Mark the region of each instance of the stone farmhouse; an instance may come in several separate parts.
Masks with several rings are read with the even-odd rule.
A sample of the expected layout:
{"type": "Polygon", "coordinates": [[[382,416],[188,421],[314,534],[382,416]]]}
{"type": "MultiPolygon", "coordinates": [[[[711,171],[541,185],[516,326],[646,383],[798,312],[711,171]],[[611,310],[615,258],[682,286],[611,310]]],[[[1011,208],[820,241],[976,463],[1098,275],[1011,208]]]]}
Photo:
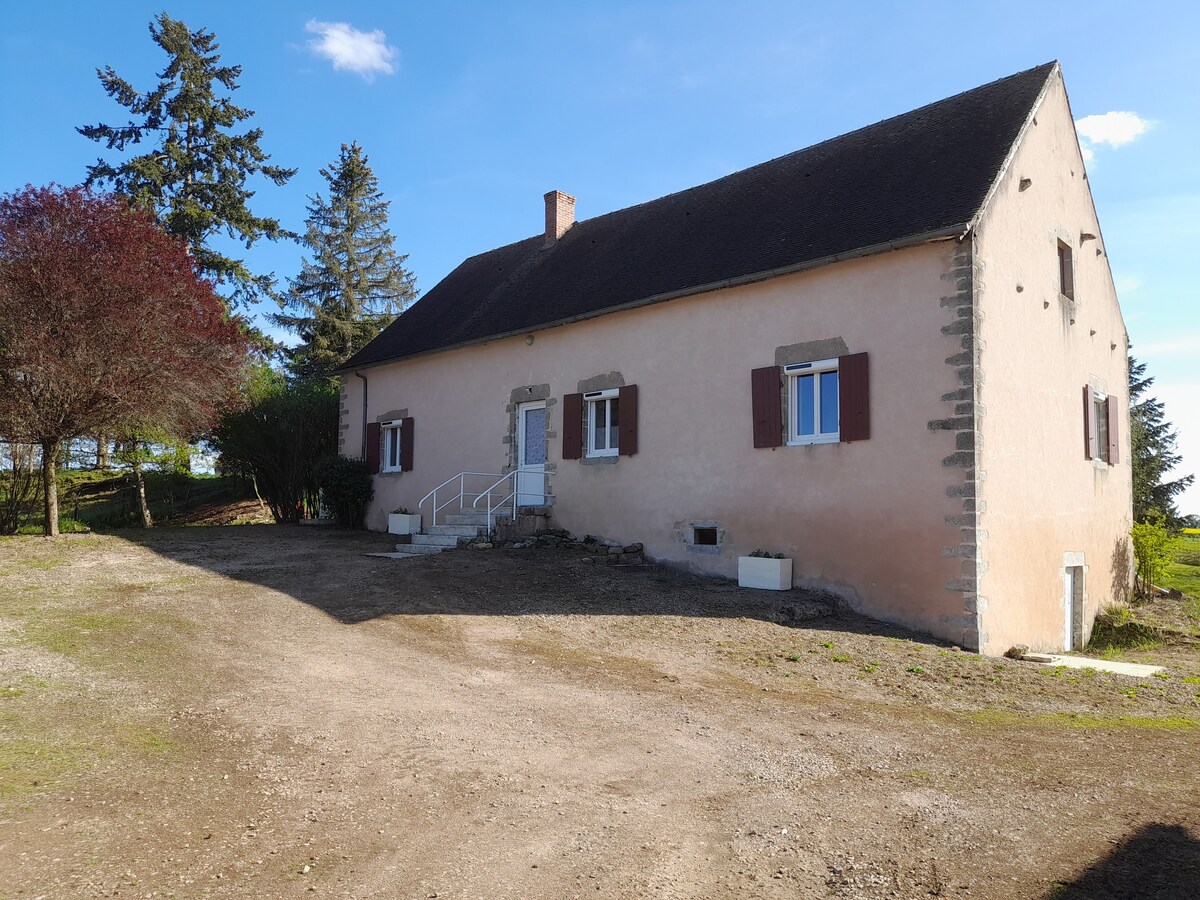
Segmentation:
{"type": "Polygon", "coordinates": [[[833,591],[856,610],[995,655],[1018,643],[1053,651],[1083,646],[1098,608],[1126,596],[1131,581],[1127,338],[1060,68],[1051,62],[679,193],[577,223],[572,196],[547,193],[544,233],[468,258],[342,368],[341,453],[365,458],[377,475],[367,525],[382,530],[396,507],[422,512],[425,533],[413,537],[412,552],[437,549],[496,517],[542,507],[557,528],[642,544],[649,558],[712,574],[735,576],[739,557],[759,548],[793,558],[793,585],[833,591]]]}

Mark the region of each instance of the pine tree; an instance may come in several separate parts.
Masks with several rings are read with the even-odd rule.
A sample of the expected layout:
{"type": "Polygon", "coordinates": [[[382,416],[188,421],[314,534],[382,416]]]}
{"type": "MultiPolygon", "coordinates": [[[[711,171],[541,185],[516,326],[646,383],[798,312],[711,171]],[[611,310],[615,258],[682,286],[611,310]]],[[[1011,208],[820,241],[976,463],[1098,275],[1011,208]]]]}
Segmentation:
{"type": "Polygon", "coordinates": [[[1175,504],[1175,497],[1193,484],[1194,476],[1190,474],[1171,481],[1162,480],[1183,460],[1177,451],[1177,433],[1172,424],[1166,421],[1164,404],[1156,398],[1145,394],[1154,382],[1154,378],[1146,375],[1146,365],[1130,358],[1129,382],[1134,520],[1138,522],[1149,522],[1155,510],[1165,516],[1169,526],[1177,527],[1182,521],[1175,504]]]}
{"type": "Polygon", "coordinates": [[[415,278],[403,265],[408,255],[397,254],[388,225],[389,201],[384,200],[376,178],[360,145],[354,143],[342,146],[336,163],[320,171],[328,183],[329,197],[310,196],[304,241],[312,256],[304,260],[299,275],[291,281],[285,304],[297,313],[273,315],[274,322],[299,334],[301,344],[288,352],[291,375],[301,379],[324,377],[364,346],[416,298],[415,278]]]}
{"type": "Polygon", "coordinates": [[[273,277],[253,274],[243,261],[217,251],[210,242],[221,233],[248,246],[263,237],[273,240],[291,236],[276,219],[254,215],[246,205],[255,192],[246,187],[249,178],[261,175],[282,186],[297,171],[267,164],[269,157],[260,147],[261,128],[234,133],[239,124],[255,113],[232,103],[229,95],[237,89],[242,67],[221,65],[215,35],[203,29],[191,31],[185,23],[162,13],[150,25],[151,38],[170,58],[155,89],[142,94],[110,67],[96,71],[105,92],[135,118],[123,126],[100,124],[77,128],[78,132],[120,153],[135,145],[152,144],[152,149],[115,163],[100,159],[88,169],[87,185],[106,184],[135,203],[151,207],[169,232],[186,240],[200,273],[232,289],[231,305],[257,301],[263,293],[272,294],[273,277]]]}

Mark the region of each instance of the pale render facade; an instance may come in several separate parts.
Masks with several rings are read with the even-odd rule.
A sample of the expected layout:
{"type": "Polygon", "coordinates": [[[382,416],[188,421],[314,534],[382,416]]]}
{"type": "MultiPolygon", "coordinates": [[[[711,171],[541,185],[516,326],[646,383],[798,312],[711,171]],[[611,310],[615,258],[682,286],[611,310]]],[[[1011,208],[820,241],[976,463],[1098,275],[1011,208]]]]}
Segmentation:
{"type": "Polygon", "coordinates": [[[1055,73],[972,236],[978,271],[975,288],[979,304],[978,455],[978,534],[982,645],[997,652],[1019,642],[1050,649],[1062,647],[1067,568],[1083,567],[1084,642],[1096,611],[1109,602],[1127,599],[1132,576],[1129,537],[1132,520],[1128,406],[1128,340],[1061,75],[1055,73]],[[1085,383],[1103,392],[1122,412],[1117,430],[1119,449],[1115,465],[1084,458],[1081,389],[1085,383]],[[1059,292],[1056,248],[1060,240],[1073,248],[1075,304],[1065,302],[1059,292]]]}
{"type": "Polygon", "coordinates": [[[1054,65],[979,210],[959,233],[944,228],[807,264],[667,299],[400,358],[349,364],[343,375],[342,453],[358,457],[380,423],[408,422],[409,467],[377,475],[367,526],[382,531],[389,511],[402,506],[414,511],[430,489],[459,472],[510,472],[529,421],[543,444],[528,458],[545,461],[544,491],[554,527],[643,544],[650,559],[733,577],[739,556],[759,548],[792,556],[794,585],[829,590],[865,614],[925,631],[984,653],[1001,653],[1016,642],[1056,651],[1084,640],[1097,608],[1125,596],[1129,583],[1130,476],[1127,415],[1114,415],[1117,443],[1110,462],[1086,458],[1082,389],[1089,385],[1121,411],[1127,408],[1127,341],[1059,70],[1054,65]],[[791,365],[854,356],[866,360],[869,437],[789,445],[798,425],[791,365]],[[635,454],[566,453],[564,411],[576,396],[636,386],[635,454]],[[760,447],[751,394],[751,371],[778,365],[782,445],[760,447]],[[1061,294],[1060,242],[1071,248],[1074,302],[1061,294]]]}

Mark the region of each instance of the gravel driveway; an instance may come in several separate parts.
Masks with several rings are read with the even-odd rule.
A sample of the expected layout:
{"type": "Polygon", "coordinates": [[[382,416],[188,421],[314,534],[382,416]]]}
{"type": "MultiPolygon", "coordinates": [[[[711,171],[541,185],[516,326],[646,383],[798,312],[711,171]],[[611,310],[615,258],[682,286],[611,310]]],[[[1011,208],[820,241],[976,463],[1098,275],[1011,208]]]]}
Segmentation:
{"type": "Polygon", "coordinates": [[[385,537],[305,528],[244,526],[0,541],[0,897],[460,898],[1195,897],[1200,880],[1200,657],[1176,654],[1165,678],[1144,681],[988,659],[830,609],[819,597],[751,591],[653,568],[597,569],[567,551],[470,551],[396,562],[362,555],[389,546],[385,537]]]}

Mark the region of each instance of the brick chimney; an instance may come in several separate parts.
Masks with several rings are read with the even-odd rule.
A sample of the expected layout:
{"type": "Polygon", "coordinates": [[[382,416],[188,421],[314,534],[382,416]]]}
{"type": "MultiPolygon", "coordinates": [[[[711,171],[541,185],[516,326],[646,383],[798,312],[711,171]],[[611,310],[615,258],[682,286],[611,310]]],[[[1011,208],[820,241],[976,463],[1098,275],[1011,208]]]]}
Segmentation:
{"type": "Polygon", "coordinates": [[[545,222],[545,244],[549,245],[558,240],[575,222],[575,198],[561,191],[554,190],[544,194],[546,211],[545,222]]]}

